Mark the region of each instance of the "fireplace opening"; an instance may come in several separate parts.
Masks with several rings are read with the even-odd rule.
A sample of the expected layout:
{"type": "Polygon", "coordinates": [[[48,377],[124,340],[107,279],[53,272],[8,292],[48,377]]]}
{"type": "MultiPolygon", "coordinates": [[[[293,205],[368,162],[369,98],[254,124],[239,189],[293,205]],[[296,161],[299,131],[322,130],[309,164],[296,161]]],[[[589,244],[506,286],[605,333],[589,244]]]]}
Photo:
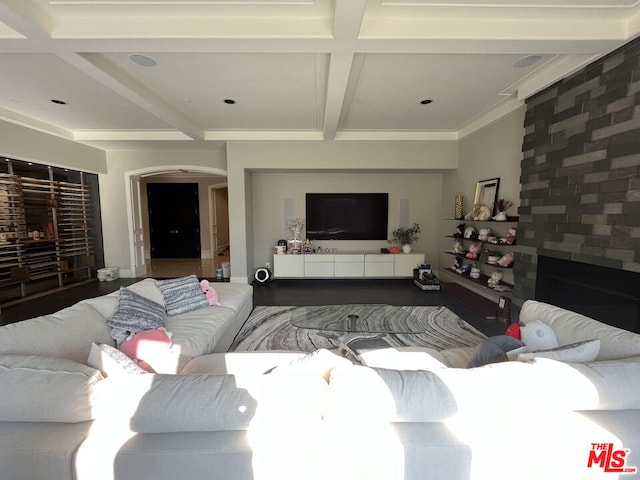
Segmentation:
{"type": "Polygon", "coordinates": [[[640,333],[640,274],[601,266],[543,256],[539,256],[538,261],[535,299],[574,311],[598,320],[604,323],[635,332],[640,333]]]}

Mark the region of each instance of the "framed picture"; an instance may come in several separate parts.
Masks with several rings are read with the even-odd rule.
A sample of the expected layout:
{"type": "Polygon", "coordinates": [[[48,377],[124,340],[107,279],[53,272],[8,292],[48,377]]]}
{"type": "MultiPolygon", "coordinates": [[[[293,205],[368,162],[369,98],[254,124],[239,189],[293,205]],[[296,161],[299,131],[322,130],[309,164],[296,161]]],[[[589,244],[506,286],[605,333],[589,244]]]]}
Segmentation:
{"type": "Polygon", "coordinates": [[[495,209],[498,196],[498,191],[500,180],[500,178],[495,178],[484,180],[477,182],[476,190],[475,194],[474,205],[482,204],[486,206],[490,209],[492,216],[496,214],[495,209]]]}

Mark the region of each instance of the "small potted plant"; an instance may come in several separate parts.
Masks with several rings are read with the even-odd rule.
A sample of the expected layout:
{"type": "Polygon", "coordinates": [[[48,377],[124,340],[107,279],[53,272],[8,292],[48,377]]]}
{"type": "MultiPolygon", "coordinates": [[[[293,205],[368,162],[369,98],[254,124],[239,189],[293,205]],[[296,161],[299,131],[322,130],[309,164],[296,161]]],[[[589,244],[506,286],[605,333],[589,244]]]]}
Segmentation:
{"type": "Polygon", "coordinates": [[[414,223],[412,227],[406,228],[400,227],[392,231],[392,240],[389,240],[389,243],[397,243],[401,245],[404,253],[411,253],[411,244],[419,239],[420,227],[418,223],[414,223]]]}
{"type": "Polygon", "coordinates": [[[494,220],[499,221],[507,221],[506,211],[513,206],[513,202],[503,199],[499,199],[496,206],[497,206],[498,214],[494,218],[494,220]]]}

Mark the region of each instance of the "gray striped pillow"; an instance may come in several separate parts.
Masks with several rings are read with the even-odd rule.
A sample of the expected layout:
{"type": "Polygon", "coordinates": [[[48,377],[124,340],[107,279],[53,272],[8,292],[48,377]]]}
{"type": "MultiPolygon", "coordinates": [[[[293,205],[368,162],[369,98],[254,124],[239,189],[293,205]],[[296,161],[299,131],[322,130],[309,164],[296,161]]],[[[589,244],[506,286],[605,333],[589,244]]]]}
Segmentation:
{"type": "Polygon", "coordinates": [[[165,280],[158,280],[156,283],[164,298],[168,316],[173,316],[203,308],[208,307],[209,303],[204,293],[196,275],[189,276],[165,280]]]}
{"type": "Polygon", "coordinates": [[[164,306],[138,294],[127,288],[121,288],[119,291],[119,297],[117,310],[107,324],[111,327],[135,333],[147,330],[156,329],[164,325],[166,314],[164,306]]]}

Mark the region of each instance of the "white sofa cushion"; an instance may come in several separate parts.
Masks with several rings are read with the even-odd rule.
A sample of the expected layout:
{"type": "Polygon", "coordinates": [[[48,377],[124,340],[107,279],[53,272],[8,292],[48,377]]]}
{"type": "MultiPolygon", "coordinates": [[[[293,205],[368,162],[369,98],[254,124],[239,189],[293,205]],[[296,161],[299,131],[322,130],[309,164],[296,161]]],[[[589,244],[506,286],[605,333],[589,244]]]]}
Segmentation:
{"type": "Polygon", "coordinates": [[[379,349],[363,350],[359,351],[358,356],[363,364],[370,367],[376,367],[400,370],[427,370],[437,368],[447,368],[447,362],[441,353],[431,348],[425,347],[390,347],[379,349]]]}
{"type": "Polygon", "coordinates": [[[218,296],[218,300],[221,306],[229,308],[237,312],[241,310],[248,301],[252,300],[253,288],[251,285],[223,282],[214,283],[218,296]]]}
{"type": "Polygon", "coordinates": [[[322,378],[297,372],[287,372],[278,374],[237,376],[231,375],[169,375],[153,374],[112,378],[108,378],[99,384],[97,411],[102,423],[112,417],[114,422],[121,422],[123,418],[128,419],[131,430],[140,433],[195,432],[232,430],[246,430],[255,425],[258,418],[269,421],[294,422],[311,420],[320,421],[322,414],[322,408],[328,386],[322,378]]]}
{"type": "Polygon", "coordinates": [[[197,357],[188,362],[184,368],[180,371],[181,375],[205,374],[222,375],[227,374],[240,375],[250,375],[263,374],[275,367],[281,366],[285,366],[293,360],[306,356],[307,352],[281,351],[245,351],[241,352],[215,353],[197,357]]]}
{"type": "Polygon", "coordinates": [[[326,419],[347,422],[362,420],[373,422],[434,422],[441,421],[455,414],[457,410],[457,405],[448,387],[435,372],[443,372],[451,369],[425,370],[392,370],[352,365],[335,367],[331,373],[329,387],[329,402],[327,408],[326,419]]]}
{"type": "Polygon", "coordinates": [[[73,360],[82,363],[86,363],[91,347],[93,341],[114,345],[113,340],[110,335],[111,328],[107,326],[105,318],[87,302],[81,302],[52,314],[34,318],[0,327],[0,354],[22,354],[48,356],[73,360]]]}
{"type": "Polygon", "coordinates": [[[94,419],[94,393],[96,384],[104,378],[99,371],[82,364],[65,359],[27,355],[0,355],[0,391],[4,392],[0,397],[0,421],[45,422],[63,422],[74,423],[94,419]]]}
{"type": "Polygon", "coordinates": [[[210,307],[167,318],[165,327],[172,335],[172,344],[171,351],[177,361],[176,365],[170,369],[156,370],[160,373],[176,373],[182,369],[187,362],[193,358],[213,352],[221,338],[235,320],[235,311],[225,307],[210,307]]]}
{"type": "Polygon", "coordinates": [[[484,415],[497,414],[508,409],[526,411],[529,407],[539,412],[565,410],[615,410],[640,408],[640,386],[636,380],[640,375],[640,360],[598,362],[575,364],[540,358],[532,362],[503,362],[470,369],[447,368],[428,371],[397,371],[359,366],[337,367],[331,372],[328,416],[346,419],[365,418],[371,421],[396,422],[427,422],[440,421],[461,413],[484,415]],[[516,391],[518,401],[512,401],[516,391]]]}
{"type": "Polygon", "coordinates": [[[545,303],[532,300],[527,300],[522,306],[519,319],[525,323],[540,320],[552,327],[560,346],[586,340],[599,339],[601,344],[597,360],[612,360],[640,355],[640,335],[615,327],[611,326],[577,313],[545,303]]]}
{"type": "Polygon", "coordinates": [[[96,480],[95,476],[82,477],[74,474],[75,468],[76,452],[90,433],[93,421],[79,423],[5,422],[0,423],[0,478],[8,480],[77,480],[90,478],[96,480]]]}

